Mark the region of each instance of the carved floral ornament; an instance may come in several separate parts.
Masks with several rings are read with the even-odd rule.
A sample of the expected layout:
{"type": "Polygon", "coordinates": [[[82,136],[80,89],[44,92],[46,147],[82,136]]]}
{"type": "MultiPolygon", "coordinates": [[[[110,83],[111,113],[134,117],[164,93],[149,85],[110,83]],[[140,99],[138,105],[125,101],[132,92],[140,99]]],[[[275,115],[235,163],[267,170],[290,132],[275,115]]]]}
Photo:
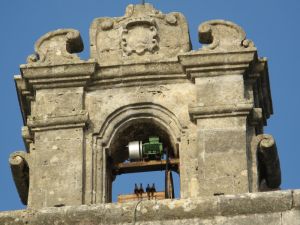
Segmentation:
{"type": "Polygon", "coordinates": [[[158,40],[158,35],[157,26],[154,19],[139,18],[139,19],[132,20],[126,23],[123,27],[121,38],[121,47],[124,54],[128,56],[134,53],[141,55],[145,54],[147,52],[153,53],[159,49],[158,40]]]}

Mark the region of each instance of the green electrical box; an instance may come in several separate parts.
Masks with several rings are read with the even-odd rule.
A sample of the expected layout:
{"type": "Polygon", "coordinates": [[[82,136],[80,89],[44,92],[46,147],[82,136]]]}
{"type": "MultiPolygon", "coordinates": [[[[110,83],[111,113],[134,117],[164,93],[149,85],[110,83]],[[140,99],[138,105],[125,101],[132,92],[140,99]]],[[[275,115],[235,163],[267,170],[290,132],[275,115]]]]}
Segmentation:
{"type": "Polygon", "coordinates": [[[161,159],[163,155],[163,144],[159,142],[159,137],[149,137],[149,142],[143,144],[143,157],[144,159],[155,160],[161,159]]]}

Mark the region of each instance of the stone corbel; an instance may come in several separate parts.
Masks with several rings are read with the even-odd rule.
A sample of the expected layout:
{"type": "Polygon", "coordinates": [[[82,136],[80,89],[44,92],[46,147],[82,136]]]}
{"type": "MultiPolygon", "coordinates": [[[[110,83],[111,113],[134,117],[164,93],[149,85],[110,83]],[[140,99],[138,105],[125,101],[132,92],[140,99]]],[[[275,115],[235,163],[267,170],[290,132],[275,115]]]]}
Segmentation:
{"type": "Polygon", "coordinates": [[[76,61],[80,61],[79,57],[74,53],[78,53],[82,51],[84,47],[79,31],[72,29],[59,29],[48,33],[43,36],[36,42],[35,47],[35,54],[29,56],[27,59],[28,64],[45,64],[50,65],[68,63],[76,61]]]}
{"type": "Polygon", "coordinates": [[[245,75],[245,80],[247,84],[251,89],[253,93],[254,99],[257,106],[257,107],[261,108],[262,112],[262,119],[263,125],[267,125],[267,119],[273,114],[273,110],[269,79],[268,66],[267,59],[265,58],[258,58],[258,59],[254,61],[249,69],[249,70],[245,75]]]}
{"type": "Polygon", "coordinates": [[[30,165],[29,154],[23,151],[19,151],[11,154],[9,160],[10,165],[13,177],[19,196],[21,200],[24,205],[27,205],[28,198],[29,184],[29,173],[30,165]]]}
{"type": "Polygon", "coordinates": [[[280,163],[276,145],[274,138],[270,135],[264,134],[257,136],[258,142],[257,154],[258,162],[258,168],[260,179],[260,190],[263,191],[278,189],[280,187],[281,181],[281,174],[280,163]]]}

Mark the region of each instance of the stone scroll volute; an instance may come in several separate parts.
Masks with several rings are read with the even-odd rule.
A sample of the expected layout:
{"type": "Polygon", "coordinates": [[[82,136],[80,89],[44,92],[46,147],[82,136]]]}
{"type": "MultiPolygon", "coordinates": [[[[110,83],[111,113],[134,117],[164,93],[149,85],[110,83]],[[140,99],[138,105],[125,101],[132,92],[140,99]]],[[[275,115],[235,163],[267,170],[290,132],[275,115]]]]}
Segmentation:
{"type": "Polygon", "coordinates": [[[31,55],[26,59],[29,64],[42,64],[53,65],[58,64],[71,63],[75,61],[80,61],[79,57],[75,53],[81,52],[83,49],[83,43],[79,31],[72,29],[59,29],[48,33],[44,35],[36,42],[35,47],[35,54],[31,55]]]}
{"type": "Polygon", "coordinates": [[[204,44],[202,50],[222,50],[226,51],[231,50],[239,50],[254,47],[253,41],[246,39],[246,35],[243,29],[239,26],[229,21],[221,20],[212,20],[203,23],[199,26],[198,30],[199,38],[200,43],[204,44]]]}

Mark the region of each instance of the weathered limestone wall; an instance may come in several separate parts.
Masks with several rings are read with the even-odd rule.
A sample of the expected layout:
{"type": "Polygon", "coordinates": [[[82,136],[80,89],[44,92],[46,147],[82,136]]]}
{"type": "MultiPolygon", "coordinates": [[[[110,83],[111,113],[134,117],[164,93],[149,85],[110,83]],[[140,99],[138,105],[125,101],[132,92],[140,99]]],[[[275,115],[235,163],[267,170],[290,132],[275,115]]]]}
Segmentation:
{"type": "Polygon", "coordinates": [[[75,88],[69,87],[71,88],[63,88],[47,89],[37,90],[35,96],[35,101],[31,105],[31,113],[33,117],[37,117],[46,116],[51,117],[51,115],[58,117],[63,117],[79,114],[82,112],[83,108],[84,91],[82,87],[73,87],[75,88]]]}
{"type": "Polygon", "coordinates": [[[59,208],[45,208],[37,210],[28,210],[0,213],[0,225],[9,225],[77,225],[134,224],[147,225],[178,224],[221,225],[286,225],[300,225],[300,190],[292,191],[280,191],[264,193],[256,193],[197,198],[193,199],[168,200],[133,202],[124,204],[107,204],[75,206],[70,206],[59,208]]]}
{"type": "Polygon", "coordinates": [[[215,193],[222,193],[231,194],[239,192],[241,193],[249,192],[248,184],[247,161],[247,155],[245,151],[246,141],[246,127],[245,129],[246,119],[245,115],[240,117],[230,117],[216,118],[198,119],[197,123],[198,127],[198,156],[200,168],[199,179],[199,187],[201,195],[212,195],[215,193]]]}
{"type": "Polygon", "coordinates": [[[28,204],[37,207],[41,207],[51,205],[71,205],[75,204],[78,205],[83,203],[82,194],[84,182],[83,177],[83,132],[82,128],[67,128],[69,129],[64,129],[36,132],[35,135],[35,147],[37,151],[32,149],[31,153],[34,160],[31,165],[32,170],[30,174],[30,184],[28,204]],[[55,182],[53,182],[53,177],[55,177],[55,182]],[[34,171],[33,168],[39,168],[34,171]]]}
{"type": "Polygon", "coordinates": [[[246,131],[247,117],[252,104],[245,98],[244,91],[244,79],[243,74],[223,74],[221,73],[217,76],[200,76],[195,79],[195,84],[197,91],[197,97],[196,110],[203,111],[207,108],[207,112],[197,119],[197,128],[198,126],[197,140],[198,144],[197,149],[199,164],[198,186],[199,194],[204,196],[216,193],[225,193],[227,194],[240,192],[241,193],[249,191],[248,185],[247,156],[245,149],[247,144],[246,135],[246,131]],[[226,113],[226,108],[236,107],[238,111],[234,116],[230,113],[226,113]]]}
{"type": "MultiPolygon", "coordinates": [[[[181,181],[184,185],[181,192],[181,196],[188,196],[186,189],[190,191],[189,184],[190,186],[188,173],[192,173],[192,168],[196,168],[190,158],[194,158],[196,148],[196,143],[195,139],[196,133],[196,126],[190,119],[188,112],[188,105],[195,102],[195,86],[188,82],[183,82],[179,84],[174,83],[166,84],[156,84],[144,86],[118,88],[113,90],[109,89],[90,91],[86,93],[85,104],[90,116],[90,124],[89,129],[87,132],[87,140],[92,140],[93,136],[103,129],[106,123],[108,118],[120,109],[128,107],[128,109],[124,111],[124,116],[125,120],[133,119],[137,119],[137,121],[146,121],[148,118],[140,118],[147,113],[147,117],[155,119],[156,118],[163,118],[164,116],[160,110],[167,110],[174,114],[181,132],[175,139],[180,139],[175,141],[180,144],[179,150],[179,154],[181,162],[180,173],[181,181]]],[[[105,145],[110,141],[105,140],[105,132],[103,137],[99,138],[102,144],[100,145],[105,145]]],[[[90,152],[93,146],[87,143],[87,152],[90,152]]],[[[121,119],[115,118],[113,119],[119,122],[123,120],[122,116],[117,115],[121,119]]],[[[167,118],[168,125],[175,122],[170,119],[172,118],[167,118]]],[[[98,180],[101,175],[99,173],[98,180]]]]}
{"type": "Polygon", "coordinates": [[[30,183],[28,204],[37,207],[60,205],[67,205],[80,204],[84,203],[83,197],[84,181],[84,125],[80,124],[86,116],[83,109],[84,90],[81,86],[76,88],[58,88],[37,90],[35,96],[35,100],[31,105],[31,115],[28,119],[28,125],[32,128],[34,135],[34,144],[30,150],[31,154],[30,171],[30,183]],[[66,120],[70,120],[70,124],[68,125],[66,120]],[[52,181],[55,177],[55,182],[52,181]]]}

